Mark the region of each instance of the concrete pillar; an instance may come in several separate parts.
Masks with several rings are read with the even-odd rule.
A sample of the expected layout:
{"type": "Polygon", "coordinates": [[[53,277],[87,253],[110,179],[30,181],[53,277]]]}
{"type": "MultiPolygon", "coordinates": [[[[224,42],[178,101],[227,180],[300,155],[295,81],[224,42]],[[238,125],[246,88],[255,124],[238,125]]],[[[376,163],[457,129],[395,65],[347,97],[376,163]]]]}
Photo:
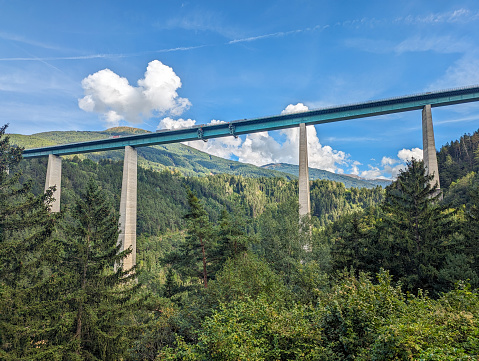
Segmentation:
{"type": "Polygon", "coordinates": [[[55,199],[51,206],[51,212],[60,212],[60,207],[61,185],[61,171],[62,161],[60,157],[52,154],[49,154],[45,186],[45,191],[51,187],[56,185],[56,189],[53,195],[54,199],[55,199]]]}
{"type": "Polygon", "coordinates": [[[308,160],[307,137],[307,132],[305,123],[300,123],[299,142],[299,215],[303,216],[310,213],[310,194],[309,177],[308,160]]]}
{"type": "Polygon", "coordinates": [[[128,257],[123,260],[123,269],[127,270],[136,265],[136,229],[137,207],[137,150],[130,146],[126,146],[125,149],[122,186],[120,206],[120,215],[119,224],[120,232],[118,242],[121,246],[121,251],[128,249],[131,245],[132,252],[128,257]]]}
{"type": "Polygon", "coordinates": [[[432,187],[437,183],[439,193],[440,187],[439,174],[437,160],[436,149],[435,144],[433,127],[431,109],[431,105],[427,105],[423,107],[422,114],[423,147],[423,156],[425,167],[427,171],[427,174],[432,174],[435,176],[431,182],[432,187]]]}

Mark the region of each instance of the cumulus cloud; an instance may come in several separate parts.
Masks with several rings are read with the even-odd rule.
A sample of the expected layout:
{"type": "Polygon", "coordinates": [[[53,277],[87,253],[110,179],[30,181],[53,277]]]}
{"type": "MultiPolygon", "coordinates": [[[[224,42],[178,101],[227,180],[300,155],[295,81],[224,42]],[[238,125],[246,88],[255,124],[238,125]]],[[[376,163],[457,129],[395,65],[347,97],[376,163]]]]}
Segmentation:
{"type": "Polygon", "coordinates": [[[309,109],[307,106],[302,103],[297,103],[296,105],[290,104],[281,112],[282,115],[308,111],[309,109]]]}
{"type": "Polygon", "coordinates": [[[422,160],[423,158],[423,150],[419,148],[414,148],[412,149],[403,149],[399,151],[397,156],[400,160],[404,162],[409,161],[413,158],[417,160],[422,160]]]}
{"type": "Polygon", "coordinates": [[[351,170],[350,174],[355,175],[359,175],[359,170],[358,166],[363,164],[358,161],[354,161],[351,166],[351,170]]]}
{"type": "Polygon", "coordinates": [[[382,176],[382,172],[378,167],[374,167],[370,165],[369,166],[369,170],[363,171],[360,174],[361,177],[368,179],[376,179],[381,177],[382,176]]]}
{"type": "MultiPolygon", "coordinates": [[[[272,136],[270,132],[259,132],[236,138],[230,137],[211,139],[207,142],[199,141],[191,141],[186,144],[204,152],[225,158],[235,158],[242,162],[249,163],[260,166],[271,163],[281,163],[298,164],[299,152],[299,128],[290,128],[279,131],[279,137],[272,136]]],[[[343,172],[339,165],[346,164],[348,155],[344,152],[335,150],[328,146],[321,145],[316,130],[314,126],[307,126],[309,166],[334,172],[343,172]]],[[[178,129],[178,127],[190,126],[194,124],[194,120],[189,119],[186,121],[182,119],[174,120],[170,118],[165,118],[159,123],[158,129],[178,129]]],[[[301,103],[295,105],[290,104],[280,114],[285,114],[308,111],[308,107],[301,103]]],[[[219,124],[224,122],[220,120],[213,120],[208,124],[219,124]]]]}
{"type": "Polygon", "coordinates": [[[178,129],[190,127],[194,126],[196,123],[196,121],[191,119],[179,119],[175,120],[169,117],[166,117],[161,120],[157,127],[158,130],[165,129],[178,129]]]}
{"type": "Polygon", "coordinates": [[[385,166],[388,165],[392,165],[398,162],[397,160],[384,156],[381,161],[381,165],[385,166]]]}
{"type": "MultiPolygon", "coordinates": [[[[368,165],[369,169],[360,173],[360,176],[368,179],[377,178],[395,179],[399,175],[400,171],[406,169],[406,162],[411,160],[413,158],[417,160],[423,160],[423,150],[419,148],[413,148],[411,149],[402,149],[398,151],[396,158],[393,158],[384,156],[381,161],[380,166],[378,165],[376,166],[368,165]]],[[[356,162],[351,166],[352,174],[358,174],[356,162]]]]}
{"type": "Polygon", "coordinates": [[[171,67],[165,65],[158,60],[154,60],[149,63],[143,79],[138,80],[136,87],[129,84],[127,79],[118,75],[109,69],[103,69],[83,79],[82,84],[85,96],[78,101],[79,107],[88,112],[95,112],[100,114],[108,126],[117,126],[122,119],[133,124],[139,124],[146,118],[168,114],[174,116],[179,116],[192,105],[188,99],[179,97],[177,91],[181,86],[181,81],[171,67]]]}

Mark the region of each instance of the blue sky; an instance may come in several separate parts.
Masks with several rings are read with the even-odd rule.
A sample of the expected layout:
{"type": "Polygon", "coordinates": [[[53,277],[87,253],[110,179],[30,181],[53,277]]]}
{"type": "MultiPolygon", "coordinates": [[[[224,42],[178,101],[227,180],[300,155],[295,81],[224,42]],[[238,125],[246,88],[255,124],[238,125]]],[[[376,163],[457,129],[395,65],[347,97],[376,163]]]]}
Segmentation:
{"type": "MultiPolygon", "coordinates": [[[[243,1],[45,1],[0,0],[0,123],[10,123],[9,132],[25,134],[56,130],[102,130],[115,125],[128,125],[153,131],[158,128],[251,118],[279,114],[287,108],[300,110],[372,100],[423,92],[479,84],[479,4],[475,1],[243,1]]],[[[368,177],[392,177],[408,156],[419,154],[422,143],[420,111],[317,126],[309,131],[310,165],[338,172],[353,173],[368,177]]],[[[259,164],[282,161],[297,163],[296,130],[289,130],[214,141],[189,144],[223,157],[259,164]]],[[[479,103],[432,109],[437,147],[479,128],[479,103]]]]}

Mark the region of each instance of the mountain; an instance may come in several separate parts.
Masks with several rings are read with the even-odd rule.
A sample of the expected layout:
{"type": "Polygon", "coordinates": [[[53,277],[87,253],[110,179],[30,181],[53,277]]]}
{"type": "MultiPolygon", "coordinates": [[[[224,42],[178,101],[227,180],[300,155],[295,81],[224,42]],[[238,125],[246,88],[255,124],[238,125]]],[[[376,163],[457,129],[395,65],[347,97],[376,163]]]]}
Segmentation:
{"type": "MultiPolygon", "coordinates": [[[[205,153],[180,143],[160,145],[138,148],[138,164],[143,168],[156,170],[173,169],[179,170],[184,176],[202,176],[222,173],[255,178],[262,177],[280,177],[288,179],[297,178],[290,174],[258,167],[253,165],[225,159],[205,153]]],[[[9,134],[12,143],[27,148],[35,148],[53,145],[104,139],[118,135],[128,135],[149,133],[145,130],[127,127],[117,127],[101,131],[60,131],[46,132],[29,135],[9,134]]],[[[95,161],[102,159],[109,159],[115,161],[124,159],[122,150],[83,154],[78,156],[81,159],[89,158],[95,161]]]]}
{"type": "MultiPolygon", "coordinates": [[[[373,188],[377,186],[385,187],[392,182],[388,180],[376,179],[369,180],[353,175],[337,174],[324,170],[313,168],[309,168],[309,174],[310,180],[314,180],[318,179],[325,180],[329,180],[337,182],[342,182],[346,188],[373,188]]],[[[298,178],[299,170],[299,166],[283,163],[277,163],[273,164],[268,164],[261,167],[267,169],[290,174],[298,178]]]]}
{"type": "MultiPolygon", "coordinates": [[[[154,170],[176,169],[186,176],[202,176],[216,174],[229,174],[255,178],[260,177],[282,177],[288,179],[296,179],[298,175],[298,166],[283,163],[266,165],[259,167],[253,165],[225,159],[208,154],[180,143],[161,145],[138,148],[138,164],[144,168],[150,168],[154,170]]],[[[126,127],[116,127],[101,131],[60,131],[46,132],[30,135],[10,134],[12,143],[28,148],[34,148],[67,143],[80,142],[99,139],[105,139],[113,136],[122,135],[120,136],[148,133],[148,131],[136,128],[126,127]]],[[[360,178],[356,179],[352,176],[337,174],[320,169],[310,168],[310,180],[323,179],[341,182],[348,188],[373,188],[379,185],[384,187],[391,183],[385,180],[368,180],[360,178]]],[[[88,158],[98,162],[100,159],[123,160],[123,152],[118,150],[79,155],[80,159],[88,158]]]]}

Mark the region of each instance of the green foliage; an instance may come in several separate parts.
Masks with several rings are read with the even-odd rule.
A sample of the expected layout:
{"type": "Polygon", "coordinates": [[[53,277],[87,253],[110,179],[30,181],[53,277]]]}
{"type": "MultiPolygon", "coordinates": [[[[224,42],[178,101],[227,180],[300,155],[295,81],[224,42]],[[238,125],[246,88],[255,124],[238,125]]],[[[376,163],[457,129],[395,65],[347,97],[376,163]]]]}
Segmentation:
{"type": "Polygon", "coordinates": [[[431,186],[432,175],[427,175],[422,161],[413,160],[408,163],[408,170],[400,173],[396,182],[386,190],[386,198],[383,207],[383,223],[379,240],[381,244],[377,249],[382,247],[380,259],[381,266],[390,270],[392,274],[398,278],[408,290],[413,291],[419,288],[436,292],[442,290],[437,287],[439,269],[443,266],[448,249],[450,237],[455,231],[452,217],[453,213],[447,210],[438,203],[437,185],[431,186]]]}
{"type": "Polygon", "coordinates": [[[265,262],[249,252],[239,257],[228,259],[214,281],[211,282],[208,291],[208,295],[212,304],[227,303],[236,300],[241,300],[247,297],[255,299],[262,294],[266,296],[268,300],[278,302],[285,301],[291,298],[289,292],[284,285],[282,278],[271,270],[265,262]]]}
{"type": "Polygon", "coordinates": [[[379,328],[387,324],[390,316],[402,312],[405,306],[405,300],[400,288],[392,285],[392,277],[386,272],[382,271],[377,277],[377,284],[375,284],[362,272],[357,279],[352,273],[344,272],[330,293],[322,295],[319,307],[319,326],[323,331],[325,344],[330,351],[330,360],[352,360],[358,358],[363,359],[367,356],[368,348],[375,340],[379,328]]]}
{"type": "Polygon", "coordinates": [[[322,235],[323,239],[332,243],[331,249],[332,259],[332,268],[336,270],[341,270],[352,267],[353,269],[367,271],[377,271],[375,255],[371,248],[378,224],[378,209],[370,208],[363,212],[356,212],[342,216],[341,219],[327,226],[322,235]]]}
{"type": "Polygon", "coordinates": [[[119,252],[118,237],[118,217],[95,182],[90,179],[83,197],[77,200],[69,218],[65,222],[63,233],[65,250],[62,267],[67,279],[64,292],[65,317],[71,319],[72,324],[64,336],[67,343],[72,344],[65,356],[69,359],[90,360],[117,360],[126,354],[129,343],[127,318],[133,306],[138,309],[138,305],[133,302],[139,286],[134,281],[136,277],[135,268],[124,270],[119,266],[115,272],[113,266],[118,265],[131,253],[131,249],[119,252]]]}
{"type": "Polygon", "coordinates": [[[190,210],[185,216],[187,224],[187,235],[184,241],[179,245],[178,249],[166,256],[163,263],[171,264],[181,274],[185,277],[197,278],[202,282],[204,287],[207,288],[209,278],[211,278],[211,268],[209,273],[208,269],[211,264],[211,259],[214,255],[216,246],[215,240],[213,236],[213,229],[207,213],[198,198],[192,191],[188,190],[188,201],[190,210]]]}
{"type": "Polygon", "coordinates": [[[205,319],[198,343],[195,347],[188,347],[181,339],[177,341],[177,349],[168,348],[159,353],[163,359],[221,360],[313,360],[320,356],[322,350],[317,345],[321,339],[321,333],[319,328],[310,322],[310,309],[299,305],[293,305],[288,309],[275,302],[271,302],[263,295],[254,300],[248,297],[240,301],[234,301],[227,304],[221,304],[219,309],[210,317],[205,319]]]}
{"type": "Polygon", "coordinates": [[[477,173],[479,170],[479,129],[472,134],[464,134],[459,140],[453,141],[441,147],[441,148],[437,155],[441,188],[446,189],[456,180],[466,176],[469,173],[473,171],[477,173]]]}
{"type": "Polygon", "coordinates": [[[463,206],[467,209],[469,209],[471,205],[472,201],[472,191],[476,186],[479,182],[479,173],[471,172],[459,179],[458,179],[450,184],[449,188],[445,194],[444,198],[443,203],[450,207],[459,208],[463,206]]]}
{"type": "Polygon", "coordinates": [[[9,137],[4,136],[6,126],[0,127],[0,360],[27,360],[52,358],[58,348],[53,338],[61,329],[61,325],[52,323],[59,315],[55,289],[56,284],[55,275],[47,266],[48,262],[55,263],[59,255],[58,249],[51,236],[56,217],[49,214],[48,210],[52,200],[52,191],[48,190],[45,195],[35,197],[30,192],[30,184],[20,185],[18,181],[21,176],[17,171],[17,165],[21,158],[22,149],[10,145],[9,137]]]}
{"type": "Polygon", "coordinates": [[[389,270],[395,279],[401,282],[408,291],[415,292],[420,288],[431,292],[436,296],[442,291],[450,289],[455,282],[462,279],[468,279],[475,284],[479,279],[473,264],[477,253],[467,238],[459,232],[460,225],[453,209],[447,209],[439,201],[435,186],[430,186],[431,176],[426,175],[423,163],[414,160],[409,163],[406,171],[401,172],[396,182],[387,188],[384,204],[377,210],[371,209],[366,212],[356,213],[343,217],[341,221],[327,227],[321,236],[332,243],[332,265],[337,270],[352,267],[357,269],[377,273],[381,268],[389,270]]]}
{"type": "Polygon", "coordinates": [[[416,359],[425,360],[475,360],[479,355],[479,297],[476,292],[472,292],[466,287],[461,287],[446,294],[436,301],[430,299],[423,295],[410,299],[404,312],[393,317],[389,325],[384,325],[379,332],[379,336],[373,344],[371,359],[376,360],[416,359]]]}
{"type": "Polygon", "coordinates": [[[255,252],[260,255],[276,273],[280,275],[286,284],[293,282],[294,275],[298,272],[301,260],[305,260],[307,255],[306,249],[310,248],[311,244],[309,229],[309,225],[302,224],[299,220],[298,201],[291,201],[268,207],[262,215],[257,219],[259,238],[259,243],[254,246],[255,252]]]}

